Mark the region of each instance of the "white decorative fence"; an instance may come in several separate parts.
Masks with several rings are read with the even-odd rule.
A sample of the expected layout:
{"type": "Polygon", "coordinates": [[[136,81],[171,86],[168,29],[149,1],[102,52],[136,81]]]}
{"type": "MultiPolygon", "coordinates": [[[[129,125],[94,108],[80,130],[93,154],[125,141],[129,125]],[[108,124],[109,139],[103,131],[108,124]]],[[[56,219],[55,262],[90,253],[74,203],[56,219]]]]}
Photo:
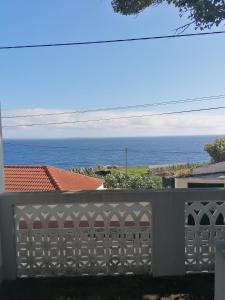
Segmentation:
{"type": "Polygon", "coordinates": [[[136,274],[151,273],[151,209],[150,202],[122,203],[93,203],[83,204],[79,203],[47,205],[45,204],[37,206],[32,205],[20,206],[15,206],[16,245],[17,255],[18,277],[30,276],[103,275],[136,274]]]}
{"type": "Polygon", "coordinates": [[[183,190],[146,191],[101,191],[66,193],[18,193],[4,194],[0,196],[0,226],[1,238],[0,273],[2,279],[12,280],[18,277],[55,276],[64,276],[148,274],[155,276],[177,276],[192,272],[198,273],[214,271],[215,247],[216,241],[225,241],[225,227],[224,223],[225,209],[225,190],[214,189],[206,190],[187,189],[183,190]]]}
{"type": "Polygon", "coordinates": [[[215,266],[215,247],[217,241],[225,241],[225,225],[224,221],[225,213],[225,202],[221,201],[218,202],[214,201],[206,202],[208,201],[198,201],[194,202],[189,202],[185,204],[185,243],[186,261],[185,259],[186,267],[186,271],[194,273],[207,272],[214,272],[215,266]]]}

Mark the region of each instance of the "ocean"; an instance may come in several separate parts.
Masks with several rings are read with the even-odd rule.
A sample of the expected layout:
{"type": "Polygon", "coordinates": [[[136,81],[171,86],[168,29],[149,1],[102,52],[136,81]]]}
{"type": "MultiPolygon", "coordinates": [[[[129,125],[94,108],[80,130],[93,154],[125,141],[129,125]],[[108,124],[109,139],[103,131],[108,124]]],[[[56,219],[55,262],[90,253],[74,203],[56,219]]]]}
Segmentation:
{"type": "Polygon", "coordinates": [[[177,136],[175,137],[165,137],[109,138],[84,138],[64,139],[14,140],[8,139],[4,140],[4,160],[5,164],[23,164],[50,165],[66,169],[76,167],[90,167],[98,165],[112,165],[121,166],[125,164],[125,149],[127,146],[128,152],[128,166],[138,166],[159,164],[208,162],[210,158],[204,150],[204,145],[213,141],[217,136],[177,136]]]}

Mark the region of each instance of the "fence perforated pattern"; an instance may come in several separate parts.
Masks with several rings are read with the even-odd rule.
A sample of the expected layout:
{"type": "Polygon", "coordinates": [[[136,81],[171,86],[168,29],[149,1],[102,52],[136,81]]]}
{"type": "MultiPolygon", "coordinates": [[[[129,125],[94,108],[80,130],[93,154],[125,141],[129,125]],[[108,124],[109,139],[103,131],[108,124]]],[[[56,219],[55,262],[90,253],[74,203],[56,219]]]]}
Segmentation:
{"type": "Polygon", "coordinates": [[[198,273],[203,272],[214,272],[215,256],[215,245],[217,240],[225,240],[225,225],[224,221],[225,211],[225,202],[216,202],[211,201],[209,202],[191,202],[185,204],[185,241],[186,245],[185,250],[186,258],[185,263],[187,272],[194,272],[198,273]]]}
{"type": "Polygon", "coordinates": [[[151,207],[149,202],[143,202],[127,203],[90,203],[84,204],[78,203],[68,204],[15,206],[16,245],[17,249],[17,263],[18,277],[49,276],[101,275],[138,274],[151,273],[151,207]]]}

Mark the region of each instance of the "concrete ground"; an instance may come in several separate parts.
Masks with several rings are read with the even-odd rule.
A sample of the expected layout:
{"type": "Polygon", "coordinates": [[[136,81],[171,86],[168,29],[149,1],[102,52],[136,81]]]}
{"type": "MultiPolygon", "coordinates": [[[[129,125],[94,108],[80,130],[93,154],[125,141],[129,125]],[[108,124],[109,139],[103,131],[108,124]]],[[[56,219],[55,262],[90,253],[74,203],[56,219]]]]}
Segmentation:
{"type": "Polygon", "coordinates": [[[76,278],[20,279],[14,282],[3,282],[0,288],[0,300],[86,300],[160,300],[213,300],[214,290],[214,279],[213,275],[207,274],[202,275],[189,275],[184,277],[172,278],[152,278],[148,276],[113,277],[97,278],[88,277],[76,278]]]}

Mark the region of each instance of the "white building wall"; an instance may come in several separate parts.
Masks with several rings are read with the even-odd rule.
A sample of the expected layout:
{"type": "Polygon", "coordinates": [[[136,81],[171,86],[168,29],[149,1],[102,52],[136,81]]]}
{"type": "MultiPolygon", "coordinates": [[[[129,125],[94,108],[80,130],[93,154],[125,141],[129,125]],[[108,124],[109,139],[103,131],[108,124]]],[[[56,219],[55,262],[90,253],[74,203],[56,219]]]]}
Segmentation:
{"type": "Polygon", "coordinates": [[[205,178],[201,178],[187,177],[185,178],[175,178],[175,188],[188,188],[188,184],[191,183],[195,183],[212,184],[224,184],[225,187],[225,180],[215,179],[205,178]]]}

